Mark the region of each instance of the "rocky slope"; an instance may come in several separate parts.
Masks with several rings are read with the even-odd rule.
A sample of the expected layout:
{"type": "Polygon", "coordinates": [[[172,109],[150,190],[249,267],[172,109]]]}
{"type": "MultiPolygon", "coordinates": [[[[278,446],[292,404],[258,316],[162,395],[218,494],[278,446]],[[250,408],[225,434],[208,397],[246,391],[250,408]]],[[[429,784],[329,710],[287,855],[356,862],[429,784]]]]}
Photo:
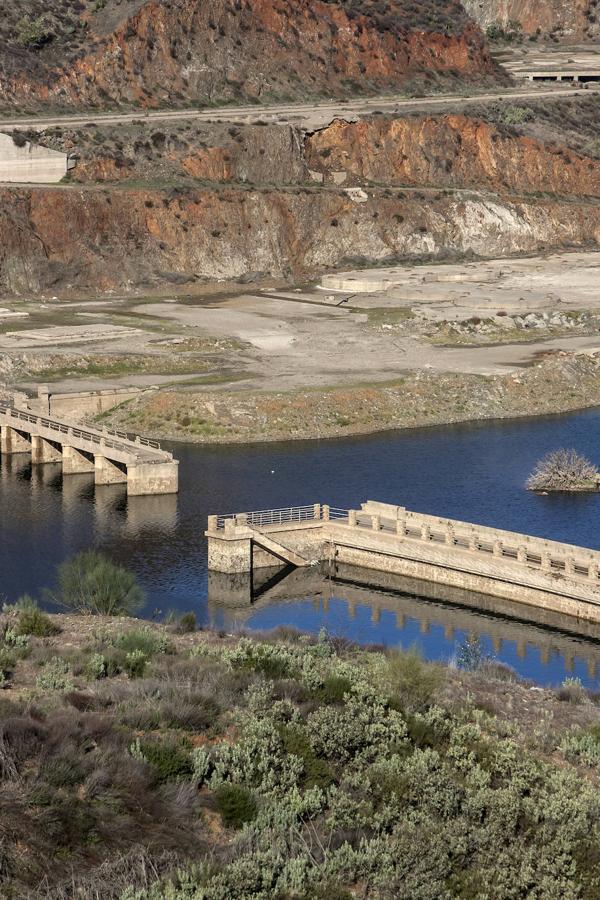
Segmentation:
{"type": "Polygon", "coordinates": [[[596,36],[598,32],[598,0],[463,0],[467,10],[484,29],[493,24],[505,29],[512,23],[519,23],[525,35],[554,35],[562,39],[578,40],[596,36]]]}
{"type": "Polygon", "coordinates": [[[449,115],[415,115],[399,118],[375,116],[357,121],[339,120],[317,131],[307,132],[292,124],[269,124],[257,117],[254,125],[180,122],[175,126],[139,122],[128,126],[102,126],[94,130],[51,129],[40,137],[43,143],[78,157],[78,163],[69,178],[80,183],[177,181],[197,186],[197,181],[259,185],[303,185],[312,181],[322,183],[429,186],[484,189],[488,191],[530,193],[541,191],[573,196],[598,196],[600,192],[600,94],[532,107],[512,104],[474,104],[471,112],[449,115]]]}
{"type": "Polygon", "coordinates": [[[493,126],[461,114],[441,117],[424,117],[392,120],[374,119],[357,123],[337,122],[308,138],[307,155],[309,168],[321,173],[326,180],[338,172],[347,174],[347,183],[373,183],[472,187],[487,190],[510,190],[522,192],[546,191],[567,194],[600,196],[600,161],[578,155],[562,147],[548,147],[530,138],[504,134],[493,126]]]}
{"type": "MultiPolygon", "coordinates": [[[[400,87],[415,76],[434,83],[437,76],[472,78],[498,77],[499,71],[491,58],[481,32],[455,0],[431,0],[417,5],[405,0],[363,0],[357,3],[315,0],[151,0],[133,4],[132,14],[125,17],[118,13],[116,0],[108,0],[97,21],[92,5],[76,4],[81,10],[72,28],[79,28],[84,19],[86,41],[62,61],[57,47],[68,38],[49,27],[41,40],[35,41],[19,21],[8,35],[0,73],[0,104],[103,107],[120,104],[148,106],[221,103],[233,100],[259,101],[284,97],[305,99],[309,95],[338,95],[400,87]]],[[[30,22],[47,21],[43,16],[30,22]]]]}
{"type": "Polygon", "coordinates": [[[161,282],[173,272],[192,281],[201,278],[235,278],[251,271],[298,279],[341,264],[468,253],[490,256],[567,245],[584,246],[600,244],[600,205],[597,201],[577,202],[554,200],[501,199],[476,195],[383,190],[371,191],[365,202],[356,202],[343,189],[246,190],[240,187],[180,190],[63,188],[59,189],[0,189],[0,286],[5,293],[32,292],[48,290],[128,288],[161,282]]]}

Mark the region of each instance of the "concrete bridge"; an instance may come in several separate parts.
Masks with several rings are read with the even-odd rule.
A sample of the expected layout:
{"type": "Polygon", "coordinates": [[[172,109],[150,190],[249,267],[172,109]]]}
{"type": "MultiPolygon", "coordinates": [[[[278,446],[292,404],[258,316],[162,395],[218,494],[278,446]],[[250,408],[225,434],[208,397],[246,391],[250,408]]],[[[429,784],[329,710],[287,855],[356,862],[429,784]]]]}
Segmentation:
{"type": "Polygon", "coordinates": [[[207,529],[209,570],[231,574],[253,573],[278,563],[293,567],[303,567],[326,561],[392,574],[454,589],[488,595],[508,601],[508,608],[519,604],[576,618],[585,622],[600,622],[600,552],[526,535],[408,511],[404,507],[367,500],[359,510],[342,510],[319,504],[309,506],[209,517],[207,529]]]}
{"type": "Polygon", "coordinates": [[[78,426],[56,418],[40,415],[30,410],[20,409],[8,402],[0,402],[0,453],[5,454],[30,453],[33,464],[62,463],[63,475],[93,473],[97,485],[126,483],[128,495],[169,494],[178,492],[178,463],[169,452],[162,450],[157,442],[137,437],[133,439],[124,433],[78,426]]]}

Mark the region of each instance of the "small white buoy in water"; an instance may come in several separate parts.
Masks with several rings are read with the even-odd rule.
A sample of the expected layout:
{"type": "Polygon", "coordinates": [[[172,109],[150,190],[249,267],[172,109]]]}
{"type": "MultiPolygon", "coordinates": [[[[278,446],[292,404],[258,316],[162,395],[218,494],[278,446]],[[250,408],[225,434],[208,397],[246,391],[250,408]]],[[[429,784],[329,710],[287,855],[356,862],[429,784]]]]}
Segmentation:
{"type": "Polygon", "coordinates": [[[275,472],[275,470],[271,470],[271,474],[274,474],[275,472]]]}

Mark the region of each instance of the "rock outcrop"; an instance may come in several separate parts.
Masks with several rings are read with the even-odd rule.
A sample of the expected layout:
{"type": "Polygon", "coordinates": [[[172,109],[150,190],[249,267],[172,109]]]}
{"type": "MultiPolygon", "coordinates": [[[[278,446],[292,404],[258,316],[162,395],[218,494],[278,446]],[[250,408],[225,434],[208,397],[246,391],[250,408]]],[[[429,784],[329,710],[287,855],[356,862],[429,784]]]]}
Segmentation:
{"type": "Polygon", "coordinates": [[[464,6],[470,14],[484,29],[494,24],[506,29],[512,23],[519,23],[525,35],[532,35],[538,33],[544,35],[552,34],[561,37],[580,40],[598,34],[598,25],[596,17],[597,7],[595,0],[464,0],[464,6]]]}
{"type": "Polygon", "coordinates": [[[0,102],[91,107],[122,104],[152,107],[164,105],[207,104],[236,100],[255,101],[325,95],[340,95],[400,87],[413,77],[435,80],[436,75],[476,79],[500,76],[479,28],[455,0],[428,0],[420,5],[403,0],[364,0],[352,4],[312,0],[148,0],[129,17],[106,35],[96,32],[94,17],[88,15],[87,50],[62,67],[55,65],[55,50],[44,66],[44,47],[11,54],[12,65],[0,77],[0,102]],[[35,56],[35,67],[27,64],[30,55],[35,56]]]}
{"type": "Polygon", "coordinates": [[[327,184],[342,180],[345,186],[363,184],[430,187],[469,188],[506,193],[547,192],[564,196],[600,196],[600,160],[552,142],[546,142],[468,115],[441,115],[398,118],[374,117],[355,122],[341,120],[310,134],[291,124],[235,126],[214,124],[200,128],[192,122],[173,133],[144,125],[131,131],[125,143],[122,133],[116,145],[113,133],[79,147],[75,139],[63,134],[59,147],[79,154],[81,160],[70,176],[81,183],[186,178],[205,181],[257,185],[302,185],[312,180],[327,184]]]}
{"type": "Polygon", "coordinates": [[[371,192],[366,202],[357,203],[342,190],[247,190],[232,188],[190,190],[186,192],[121,188],[112,192],[97,189],[1,188],[0,193],[0,288],[6,293],[128,288],[164,282],[167,275],[176,274],[190,279],[235,278],[254,270],[282,277],[301,278],[341,264],[347,267],[361,261],[379,261],[470,253],[491,256],[563,246],[596,246],[600,241],[600,204],[593,201],[576,203],[547,200],[506,202],[474,196],[453,196],[443,192],[424,195],[383,191],[371,192]]]}
{"type": "Polygon", "coordinates": [[[600,196],[600,161],[577,154],[563,147],[547,146],[532,138],[510,135],[487,123],[461,115],[394,119],[374,119],[353,123],[339,121],[307,138],[306,155],[309,168],[328,178],[339,172],[347,173],[347,184],[360,182],[478,188],[483,190],[529,192],[538,191],[572,195],[600,196]]]}

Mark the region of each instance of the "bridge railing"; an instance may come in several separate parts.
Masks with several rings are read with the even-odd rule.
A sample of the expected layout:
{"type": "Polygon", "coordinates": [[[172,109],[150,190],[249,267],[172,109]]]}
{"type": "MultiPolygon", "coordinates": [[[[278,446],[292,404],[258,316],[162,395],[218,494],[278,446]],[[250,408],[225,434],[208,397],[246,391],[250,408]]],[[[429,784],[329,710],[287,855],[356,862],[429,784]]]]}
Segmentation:
{"type": "Polygon", "coordinates": [[[542,572],[560,577],[565,576],[599,584],[600,562],[600,552],[531,536],[474,525],[456,520],[447,520],[398,508],[398,517],[394,518],[378,512],[367,510],[349,511],[348,524],[357,528],[395,535],[402,538],[466,550],[500,560],[507,560],[538,569],[542,572]]]}
{"type": "Polygon", "coordinates": [[[320,504],[309,505],[235,513],[209,517],[209,525],[218,530],[224,529],[227,521],[240,525],[248,525],[252,527],[259,527],[293,523],[299,523],[315,521],[327,521],[331,519],[340,520],[347,520],[349,511],[320,504]]]}
{"type": "MultiPolygon", "coordinates": [[[[160,442],[134,435],[133,439],[128,433],[112,431],[105,429],[101,432],[78,428],[38,414],[17,409],[8,403],[0,401],[0,411],[11,418],[37,425],[60,434],[64,434],[101,446],[110,448],[129,453],[134,453],[139,446],[146,447],[157,451],[166,458],[172,458],[172,454],[167,451],[163,451],[160,442]],[[112,440],[116,437],[128,441],[125,445],[122,440],[112,440]]],[[[149,459],[148,462],[161,461],[149,459]]]]}

